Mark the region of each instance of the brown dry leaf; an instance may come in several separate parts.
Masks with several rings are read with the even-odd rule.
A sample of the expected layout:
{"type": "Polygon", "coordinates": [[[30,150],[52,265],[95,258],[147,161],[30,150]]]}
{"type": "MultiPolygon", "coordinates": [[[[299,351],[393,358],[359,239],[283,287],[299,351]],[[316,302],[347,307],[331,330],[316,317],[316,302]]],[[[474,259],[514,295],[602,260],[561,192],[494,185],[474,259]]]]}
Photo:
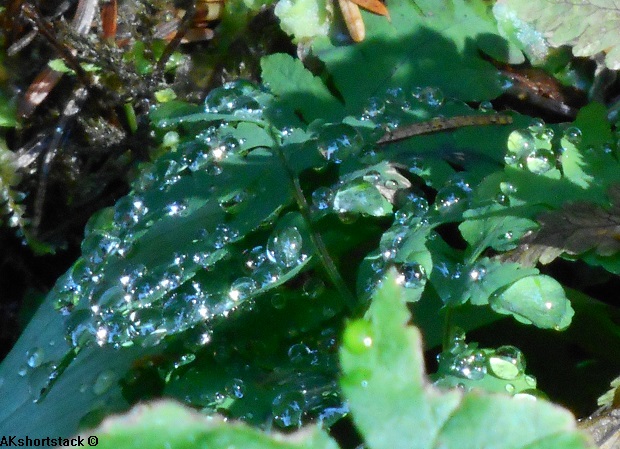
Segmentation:
{"type": "Polygon", "coordinates": [[[519,247],[507,255],[503,259],[520,263],[525,266],[533,266],[538,262],[548,264],[563,253],[571,255],[581,254],[592,249],[600,256],[612,256],[620,251],[620,185],[615,185],[609,189],[608,194],[611,206],[608,210],[598,205],[583,202],[566,204],[561,210],[545,213],[537,218],[541,226],[538,232],[525,237],[519,247]]]}
{"type": "Polygon", "coordinates": [[[378,0],[350,0],[359,6],[372,12],[380,15],[389,17],[389,13],[386,6],[382,2],[378,0]]]}

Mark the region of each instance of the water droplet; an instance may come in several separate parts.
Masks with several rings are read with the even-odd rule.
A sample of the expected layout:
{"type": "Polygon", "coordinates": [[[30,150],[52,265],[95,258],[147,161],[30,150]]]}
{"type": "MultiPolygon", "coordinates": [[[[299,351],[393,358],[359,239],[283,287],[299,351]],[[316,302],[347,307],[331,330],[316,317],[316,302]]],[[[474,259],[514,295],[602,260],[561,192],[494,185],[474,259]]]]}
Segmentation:
{"type": "Polygon", "coordinates": [[[95,381],[93,385],[93,393],[98,396],[103,394],[111,388],[117,381],[115,373],[111,370],[105,370],[100,372],[95,381]]]}
{"type": "Polygon", "coordinates": [[[166,209],[166,214],[170,216],[181,216],[186,211],[188,206],[186,201],[174,201],[166,206],[165,211],[166,209]]]}
{"type": "Polygon", "coordinates": [[[120,239],[117,237],[108,233],[102,232],[92,232],[82,243],[82,252],[92,271],[90,280],[92,281],[96,270],[106,259],[108,257],[116,252],[120,244],[120,239]]]}
{"type": "Polygon", "coordinates": [[[509,136],[507,146],[508,149],[507,158],[516,158],[518,159],[534,151],[536,147],[534,138],[529,130],[514,130],[509,136]]]}
{"type": "Polygon", "coordinates": [[[582,133],[580,129],[576,127],[568,127],[564,132],[563,136],[568,142],[573,144],[574,145],[579,145],[582,139],[582,133]]]}
{"type": "Polygon", "coordinates": [[[283,268],[290,268],[297,265],[303,261],[302,247],[303,241],[302,237],[296,227],[288,227],[275,232],[272,235],[268,240],[266,254],[270,261],[283,268]]]}
{"type": "Polygon", "coordinates": [[[228,297],[235,302],[244,300],[251,296],[257,289],[257,284],[255,280],[251,278],[247,277],[243,277],[238,279],[233,282],[228,293],[228,297]]]}
{"type": "Polygon", "coordinates": [[[238,80],[225,84],[224,86],[211,90],[205,100],[205,112],[213,113],[255,116],[261,114],[261,108],[258,102],[253,98],[259,90],[246,80],[238,80]]]}
{"type": "Polygon", "coordinates": [[[293,391],[278,394],[272,403],[272,412],[274,424],[281,428],[299,428],[302,424],[302,419],[306,402],[304,396],[301,392],[293,391]]]}
{"type": "Polygon", "coordinates": [[[284,308],[286,304],[286,297],[279,293],[275,293],[271,298],[271,303],[274,308],[279,310],[284,308]]]}
{"type": "Polygon", "coordinates": [[[25,365],[23,365],[19,367],[17,373],[20,377],[24,377],[28,372],[28,367],[25,365]]]}
{"type": "Polygon", "coordinates": [[[505,385],[505,389],[507,393],[512,394],[514,394],[515,390],[515,386],[512,384],[509,383],[505,385]]]}
{"type": "Polygon", "coordinates": [[[227,383],[225,387],[225,390],[229,397],[239,399],[243,398],[245,394],[245,386],[244,382],[240,379],[233,379],[227,383]]]}
{"type": "Polygon", "coordinates": [[[461,328],[455,327],[452,332],[452,336],[450,340],[450,345],[447,349],[448,352],[454,355],[459,354],[463,352],[467,349],[466,338],[466,334],[461,328]]]}
{"type": "Polygon", "coordinates": [[[513,346],[502,346],[495,351],[488,359],[488,366],[491,373],[500,379],[511,380],[515,379],[524,373],[525,369],[525,360],[521,351],[517,348],[513,346]]]}
{"type": "Polygon", "coordinates": [[[535,174],[543,174],[555,167],[556,162],[555,158],[555,154],[551,150],[543,149],[537,149],[529,154],[526,159],[526,166],[529,171],[535,174]]]}
{"type": "Polygon", "coordinates": [[[447,214],[467,206],[471,195],[471,190],[464,189],[463,187],[458,185],[448,184],[439,190],[436,197],[434,206],[437,211],[442,214],[447,214]]]}
{"type": "Polygon", "coordinates": [[[470,279],[475,282],[479,282],[483,280],[486,275],[487,271],[485,267],[483,266],[475,266],[470,270],[469,275],[470,279]]]}
{"type": "Polygon", "coordinates": [[[313,351],[306,345],[302,343],[297,343],[290,346],[287,353],[290,361],[295,364],[301,364],[307,360],[312,357],[315,351],[313,351]]]}
{"type": "Polygon", "coordinates": [[[260,288],[268,288],[272,284],[276,283],[279,279],[282,273],[280,267],[270,263],[266,263],[261,266],[255,270],[256,271],[252,274],[252,278],[255,279],[260,288]]]}
{"type": "Polygon", "coordinates": [[[537,381],[535,377],[531,375],[526,375],[525,377],[525,381],[529,387],[530,386],[532,388],[536,388],[537,384],[537,381]]]}
{"type": "Polygon", "coordinates": [[[482,101],[479,105],[478,109],[479,109],[480,112],[492,112],[494,109],[492,103],[489,101],[482,101]]]}
{"type": "Polygon", "coordinates": [[[212,237],[213,239],[213,246],[217,249],[221,249],[226,245],[235,241],[239,235],[239,231],[232,227],[223,224],[219,224],[216,229],[212,237]]]}
{"type": "Polygon", "coordinates": [[[327,211],[331,208],[333,203],[334,193],[330,188],[324,187],[318,187],[312,194],[312,206],[315,211],[327,211]]]}
{"type": "Polygon", "coordinates": [[[56,378],[56,365],[51,363],[46,363],[32,369],[28,375],[28,385],[30,393],[35,397],[35,402],[39,401],[42,391],[48,387],[52,379],[56,378]]]}
{"type": "Polygon", "coordinates": [[[472,380],[481,380],[486,374],[487,369],[486,368],[487,358],[483,351],[475,351],[469,352],[467,352],[455,357],[450,367],[450,369],[455,375],[472,380]]]}
{"type": "Polygon", "coordinates": [[[445,98],[443,92],[439,88],[431,87],[425,87],[423,88],[417,88],[412,91],[412,96],[419,101],[426,104],[432,108],[438,108],[443,105],[445,98]]]}
{"type": "Polygon", "coordinates": [[[359,152],[363,144],[363,140],[356,129],[349,125],[343,124],[335,124],[333,125],[327,125],[321,128],[316,144],[319,151],[326,160],[337,163],[341,163],[346,158],[359,152]]]}
{"type": "Polygon", "coordinates": [[[267,259],[265,248],[262,246],[256,246],[250,250],[243,251],[244,263],[245,270],[251,273],[261,266],[267,259]]]}
{"type": "Polygon", "coordinates": [[[422,265],[414,262],[402,263],[397,267],[398,275],[396,279],[397,283],[407,288],[415,289],[416,288],[422,288],[425,286],[427,279],[426,271],[422,265]]]}
{"type": "Polygon", "coordinates": [[[362,354],[367,352],[373,346],[373,335],[371,323],[364,320],[357,320],[348,324],[343,335],[343,343],[345,348],[353,354],[362,354]]]}
{"type": "Polygon", "coordinates": [[[380,120],[385,111],[385,102],[377,97],[370,97],[364,110],[361,117],[361,121],[375,121],[380,120]]]}
{"type": "Polygon", "coordinates": [[[120,199],[116,204],[114,210],[114,219],[115,223],[123,227],[132,226],[138,223],[142,217],[146,216],[148,209],[140,197],[127,196],[120,199]]]}
{"type": "Polygon", "coordinates": [[[529,126],[528,127],[529,130],[536,134],[541,132],[546,128],[545,123],[542,119],[538,118],[533,118],[535,119],[532,119],[529,126]]]}
{"type": "Polygon", "coordinates": [[[177,369],[183,366],[187,365],[191,363],[196,359],[196,355],[192,353],[190,354],[185,354],[181,356],[178,360],[174,362],[174,369],[177,369]]]}
{"type": "Polygon", "coordinates": [[[314,299],[318,297],[323,293],[325,288],[325,284],[320,278],[316,277],[311,277],[305,281],[302,287],[302,295],[309,298],[314,299]]]}

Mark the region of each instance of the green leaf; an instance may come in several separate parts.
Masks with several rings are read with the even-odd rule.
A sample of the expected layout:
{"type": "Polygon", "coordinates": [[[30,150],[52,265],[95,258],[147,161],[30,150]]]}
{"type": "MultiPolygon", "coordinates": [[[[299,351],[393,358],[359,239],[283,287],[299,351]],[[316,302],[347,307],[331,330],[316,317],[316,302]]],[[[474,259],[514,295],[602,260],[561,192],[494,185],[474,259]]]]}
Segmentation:
{"type": "Polygon", "coordinates": [[[286,54],[275,54],[262,58],[261,63],[263,81],[284,105],[288,105],[293,109],[301,114],[307,123],[319,118],[329,121],[342,117],[343,107],[330,92],[320,78],[316,77],[304,67],[302,62],[286,54]]]}
{"type": "Polygon", "coordinates": [[[161,401],[137,406],[125,415],[109,417],[98,427],[87,433],[79,435],[87,442],[97,439],[96,447],[104,448],[137,449],[147,446],[154,449],[196,449],[208,447],[219,448],[242,447],[252,449],[293,449],[298,448],[337,449],[338,445],[324,432],[316,428],[309,428],[290,435],[266,434],[242,424],[233,424],[221,418],[209,418],[171,401],[161,401]]]}
{"type": "Polygon", "coordinates": [[[396,448],[429,449],[439,447],[447,449],[509,448],[546,449],[559,447],[575,449],[591,447],[586,436],[576,431],[574,418],[569,412],[542,400],[535,401],[498,395],[487,395],[477,391],[463,394],[460,390],[442,391],[430,385],[425,377],[420,333],[416,328],[405,326],[410,317],[401,299],[402,290],[391,277],[375,294],[368,313],[368,319],[351,323],[344,332],[341,362],[343,370],[342,387],[349,402],[354,422],[370,449],[391,449],[396,448]]]}
{"type": "Polygon", "coordinates": [[[496,312],[504,314],[509,314],[519,321],[528,324],[533,324],[541,328],[547,328],[559,330],[565,329],[570,323],[574,313],[570,303],[566,297],[562,286],[554,279],[545,275],[537,275],[523,278],[517,281],[501,292],[490,299],[489,303],[496,312]]]}
{"type": "Polygon", "coordinates": [[[605,65],[612,70],[620,69],[620,41],[615,31],[620,23],[620,10],[614,0],[606,0],[579,2],[559,2],[548,0],[543,0],[535,2],[525,2],[518,0],[499,0],[497,5],[502,5],[511,13],[516,15],[519,19],[532,24],[539,32],[543,33],[552,46],[559,47],[565,45],[572,45],[574,56],[591,57],[605,51],[605,65]]]}
{"type": "Polygon", "coordinates": [[[440,88],[444,96],[455,97],[465,101],[495,98],[501,91],[498,72],[491,64],[481,58],[478,47],[484,35],[484,46],[488,48],[490,40],[494,42],[497,53],[508,54],[508,46],[505,40],[498,35],[494,21],[477,13],[483,2],[451,1],[415,1],[397,0],[389,3],[390,21],[383,17],[363,12],[367,35],[364,41],[355,45],[343,45],[335,39],[320,38],[315,40],[312,51],[326,64],[326,70],[344,99],[349,113],[359,114],[369,99],[389,88],[399,88],[408,93],[416,87],[432,86],[440,88]]]}

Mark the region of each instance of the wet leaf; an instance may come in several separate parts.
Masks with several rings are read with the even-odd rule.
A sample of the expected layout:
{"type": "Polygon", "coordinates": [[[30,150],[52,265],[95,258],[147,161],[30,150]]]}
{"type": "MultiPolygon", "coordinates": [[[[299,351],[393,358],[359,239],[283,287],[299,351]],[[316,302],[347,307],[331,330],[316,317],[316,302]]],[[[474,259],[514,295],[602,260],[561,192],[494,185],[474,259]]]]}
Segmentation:
{"type": "Polygon", "coordinates": [[[284,104],[289,105],[301,114],[308,123],[316,119],[332,120],[342,116],[342,107],[335,97],[331,94],[323,82],[306,69],[301,61],[285,54],[275,54],[263,58],[261,63],[263,82],[267,84],[272,92],[281,99],[284,104]]]}
{"type": "Polygon", "coordinates": [[[94,441],[87,438],[97,438],[97,447],[131,449],[147,446],[158,449],[176,448],[195,449],[207,447],[239,447],[255,449],[277,449],[312,448],[337,449],[337,444],[324,432],[316,428],[306,429],[290,435],[266,434],[242,424],[232,424],[221,418],[208,418],[193,410],[171,401],[161,401],[138,406],[126,414],[108,418],[98,427],[90,432],[80,435],[86,441],[94,441]]]}
{"type": "Polygon", "coordinates": [[[353,419],[369,448],[374,449],[405,447],[419,449],[439,447],[447,449],[476,449],[481,447],[537,449],[557,447],[578,449],[590,447],[586,436],[575,430],[575,420],[569,412],[544,401],[485,394],[480,392],[442,391],[430,385],[425,376],[420,332],[415,328],[406,326],[410,316],[401,298],[402,291],[393,278],[387,280],[374,296],[367,319],[351,323],[344,332],[341,362],[343,370],[342,388],[349,401],[353,419]],[[400,429],[396,433],[386,429],[400,429]]]}
{"type": "Polygon", "coordinates": [[[325,63],[327,72],[333,79],[339,92],[346,101],[345,105],[349,113],[359,113],[367,101],[379,92],[388,88],[400,88],[409,93],[414,87],[432,86],[440,88],[446,96],[456,97],[466,100],[480,100],[497,96],[501,91],[499,77],[495,68],[481,58],[477,47],[493,42],[498,53],[507,53],[507,44],[497,33],[497,27],[489,18],[478,15],[475,10],[479,3],[458,0],[453,2],[418,1],[414,2],[389,2],[390,23],[384,17],[363,12],[367,33],[365,41],[352,46],[346,46],[332,39],[322,38],[316,39],[313,45],[314,52],[325,63]],[[482,42],[480,35],[486,35],[486,42],[482,42]],[[473,83],[473,79],[485,81],[473,83]]]}
{"type": "Polygon", "coordinates": [[[499,313],[512,315],[517,321],[527,324],[533,324],[541,328],[547,328],[559,330],[565,329],[569,325],[574,314],[570,302],[567,298],[561,285],[554,279],[545,275],[536,275],[523,278],[515,282],[501,292],[495,294],[489,301],[492,309],[499,313]]]}
{"type": "Polygon", "coordinates": [[[609,190],[609,195],[611,206],[606,208],[590,203],[582,202],[567,204],[561,210],[546,212],[539,216],[538,220],[541,226],[538,232],[527,238],[519,249],[510,258],[526,265],[533,265],[539,261],[544,264],[548,264],[563,254],[577,256],[592,250],[596,255],[608,258],[614,258],[620,251],[620,186],[616,185],[609,190]]]}
{"type": "Polygon", "coordinates": [[[552,46],[572,45],[574,56],[591,57],[601,52],[606,52],[605,65],[612,70],[620,69],[620,41],[615,31],[620,23],[620,10],[617,4],[612,0],[573,2],[560,2],[545,0],[534,2],[523,2],[519,0],[499,0],[498,5],[504,6],[511,12],[524,21],[532,23],[536,29],[542,33],[552,46]]]}

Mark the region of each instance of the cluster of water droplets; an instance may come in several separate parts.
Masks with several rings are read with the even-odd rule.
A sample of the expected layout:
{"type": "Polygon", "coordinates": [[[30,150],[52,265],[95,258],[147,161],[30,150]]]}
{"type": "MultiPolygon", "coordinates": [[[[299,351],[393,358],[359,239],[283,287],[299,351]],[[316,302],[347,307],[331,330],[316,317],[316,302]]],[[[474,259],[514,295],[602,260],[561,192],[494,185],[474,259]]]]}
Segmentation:
{"type": "Polygon", "coordinates": [[[446,215],[456,212],[461,212],[467,209],[470,203],[472,192],[471,184],[466,174],[461,172],[455,174],[438,190],[434,204],[434,209],[442,215],[446,215]]]}
{"type": "MultiPolygon", "coordinates": [[[[443,376],[453,376],[455,380],[462,379],[457,385],[464,389],[468,389],[478,385],[474,382],[488,380],[490,375],[493,380],[489,385],[502,386],[504,392],[513,395],[527,395],[536,397],[540,396],[540,392],[536,390],[536,379],[532,376],[526,374],[526,364],[524,355],[518,348],[508,345],[502,346],[496,349],[478,349],[476,344],[465,343],[465,334],[462,330],[457,328],[453,333],[450,346],[438,355],[439,373],[443,376]]],[[[446,377],[441,377],[435,382],[439,385],[445,385],[446,377]]]]}
{"type": "Polygon", "coordinates": [[[580,129],[573,126],[564,130],[561,136],[556,138],[555,131],[540,119],[534,119],[528,128],[513,131],[508,137],[507,152],[504,159],[507,165],[542,175],[561,168],[562,157],[567,145],[579,146],[582,134],[580,129]]]}
{"type": "Polygon", "coordinates": [[[399,87],[387,89],[383,95],[369,98],[360,117],[362,121],[370,122],[383,129],[393,131],[401,125],[408,115],[418,113],[424,111],[432,113],[438,110],[445,103],[445,97],[443,93],[439,88],[427,86],[428,87],[415,87],[410,90],[404,89],[399,87]]]}
{"type": "Polygon", "coordinates": [[[383,280],[390,269],[395,269],[397,273],[396,281],[407,290],[416,291],[424,289],[428,278],[426,270],[422,264],[409,259],[409,250],[407,245],[412,241],[419,238],[421,233],[426,237],[428,229],[427,215],[429,211],[428,202],[422,197],[410,192],[407,196],[405,201],[395,215],[393,224],[382,236],[377,250],[370,253],[365,261],[370,270],[365,279],[364,295],[369,297],[383,280]]]}
{"type": "Polygon", "coordinates": [[[317,148],[320,153],[326,160],[339,164],[349,157],[356,156],[364,145],[364,140],[357,130],[353,126],[346,124],[341,123],[322,126],[317,133],[316,142],[317,148]]]}
{"type": "Polygon", "coordinates": [[[256,85],[246,80],[236,80],[225,84],[221,87],[211,90],[205,100],[205,112],[216,114],[230,114],[247,119],[261,119],[263,108],[260,102],[260,97],[266,94],[256,85]]]}

